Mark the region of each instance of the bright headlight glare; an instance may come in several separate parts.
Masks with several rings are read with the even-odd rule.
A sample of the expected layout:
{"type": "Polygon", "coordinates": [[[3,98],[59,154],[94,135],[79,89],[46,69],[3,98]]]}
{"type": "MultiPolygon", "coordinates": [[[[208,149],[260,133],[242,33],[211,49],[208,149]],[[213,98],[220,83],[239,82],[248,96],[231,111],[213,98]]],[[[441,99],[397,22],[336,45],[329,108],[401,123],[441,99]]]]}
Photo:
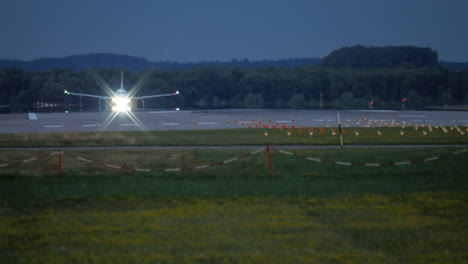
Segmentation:
{"type": "Polygon", "coordinates": [[[113,111],[123,112],[130,111],[131,109],[129,105],[130,99],[126,98],[113,98],[114,105],[112,108],[113,111]]]}

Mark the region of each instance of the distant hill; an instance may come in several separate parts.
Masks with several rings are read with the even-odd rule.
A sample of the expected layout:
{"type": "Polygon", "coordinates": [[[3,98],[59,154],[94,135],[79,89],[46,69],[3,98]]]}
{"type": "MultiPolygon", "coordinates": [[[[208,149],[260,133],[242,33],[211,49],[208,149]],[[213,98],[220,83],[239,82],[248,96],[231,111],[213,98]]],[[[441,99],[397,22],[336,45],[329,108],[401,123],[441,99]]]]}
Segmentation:
{"type": "MultiPolygon", "coordinates": [[[[250,69],[255,69],[262,68],[266,66],[292,68],[299,67],[320,65],[326,67],[336,67],[336,63],[342,63],[338,62],[344,49],[338,49],[322,60],[318,58],[295,58],[276,60],[250,60],[246,59],[240,60],[233,60],[225,62],[213,61],[191,62],[184,63],[165,61],[155,62],[151,62],[143,58],[125,55],[111,54],[101,53],[95,54],[75,55],[62,58],[42,58],[29,61],[11,60],[0,60],[0,69],[13,67],[25,70],[31,70],[40,71],[51,70],[55,68],[65,69],[69,69],[76,72],[85,70],[91,67],[96,68],[124,68],[136,72],[146,69],[179,70],[186,70],[202,66],[235,66],[250,69]]],[[[439,65],[447,69],[454,70],[468,70],[468,63],[460,63],[440,61],[439,65]]],[[[357,55],[353,63],[345,61],[344,65],[356,67],[355,63],[360,63],[359,58],[365,55],[357,55]]],[[[398,63],[389,63],[385,64],[392,67],[398,63]]],[[[372,67],[376,67],[373,61],[372,67]]]]}
{"type": "Polygon", "coordinates": [[[163,62],[153,63],[153,68],[164,69],[170,69],[179,70],[190,69],[195,67],[204,66],[235,66],[250,69],[255,69],[262,68],[266,66],[279,67],[292,68],[308,66],[315,66],[320,62],[320,58],[289,58],[291,59],[269,60],[253,60],[251,61],[247,59],[239,60],[235,59],[227,62],[210,61],[206,61],[191,63],[163,62]]]}
{"type": "Polygon", "coordinates": [[[438,67],[438,56],[437,52],[429,48],[423,48],[411,46],[397,46],[375,47],[368,47],[357,45],[359,46],[345,47],[341,48],[334,51],[324,58],[321,61],[319,65],[324,67],[339,68],[355,68],[360,69],[383,68],[408,67],[438,67]]]}
{"type": "Polygon", "coordinates": [[[96,68],[124,68],[131,69],[135,71],[139,71],[151,67],[151,63],[144,59],[131,56],[110,54],[88,54],[84,55],[75,55],[62,58],[43,58],[30,61],[6,60],[0,60],[0,68],[15,67],[27,70],[35,70],[37,71],[50,70],[55,68],[68,69],[75,71],[80,71],[91,67],[96,68]]]}
{"type": "Polygon", "coordinates": [[[12,67],[19,68],[26,70],[33,70],[38,71],[51,70],[55,68],[68,69],[75,71],[80,71],[85,70],[91,67],[96,68],[124,68],[136,72],[146,69],[179,70],[185,70],[200,66],[236,66],[253,69],[267,66],[280,67],[286,67],[290,68],[315,65],[321,60],[317,58],[296,58],[276,60],[269,60],[251,61],[247,59],[241,60],[234,60],[227,62],[222,62],[214,61],[182,63],[165,61],[157,62],[151,62],[143,58],[124,55],[99,53],[97,54],[75,55],[62,58],[43,58],[30,61],[8,60],[0,60],[0,69],[12,67]]]}
{"type": "Polygon", "coordinates": [[[450,70],[462,70],[467,71],[468,69],[468,62],[463,63],[457,62],[452,62],[440,61],[439,64],[443,67],[450,70]]]}

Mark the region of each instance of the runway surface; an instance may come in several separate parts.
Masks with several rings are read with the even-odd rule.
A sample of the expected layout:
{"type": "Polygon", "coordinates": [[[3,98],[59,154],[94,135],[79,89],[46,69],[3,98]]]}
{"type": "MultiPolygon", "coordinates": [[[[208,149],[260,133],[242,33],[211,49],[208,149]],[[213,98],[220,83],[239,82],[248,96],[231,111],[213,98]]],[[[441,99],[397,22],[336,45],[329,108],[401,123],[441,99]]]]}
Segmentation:
{"type": "MultiPolygon", "coordinates": [[[[260,145],[227,145],[225,146],[104,146],[82,147],[60,147],[60,151],[83,151],[106,150],[201,150],[219,150],[234,149],[238,150],[240,149],[255,150],[264,147],[260,145]]],[[[398,148],[435,148],[458,147],[466,148],[468,145],[463,144],[451,145],[429,145],[425,144],[423,145],[344,145],[345,148],[398,148]]],[[[271,148],[284,149],[326,149],[335,148],[340,149],[341,145],[270,145],[271,148]]],[[[0,151],[57,151],[58,147],[0,147],[0,151]]]]}
{"type": "Polygon", "coordinates": [[[117,114],[110,112],[85,112],[20,114],[0,115],[0,133],[36,133],[59,132],[108,131],[139,131],[213,129],[225,129],[255,127],[260,121],[262,125],[268,125],[305,126],[324,127],[328,125],[334,127],[338,125],[336,113],[340,113],[342,126],[348,125],[352,127],[362,126],[369,120],[380,122],[389,123],[393,120],[397,123],[427,124],[434,125],[454,125],[463,126],[468,125],[468,112],[458,111],[401,111],[379,110],[278,110],[256,109],[233,109],[231,110],[177,111],[139,111],[133,112],[129,115],[123,113],[117,114]]]}

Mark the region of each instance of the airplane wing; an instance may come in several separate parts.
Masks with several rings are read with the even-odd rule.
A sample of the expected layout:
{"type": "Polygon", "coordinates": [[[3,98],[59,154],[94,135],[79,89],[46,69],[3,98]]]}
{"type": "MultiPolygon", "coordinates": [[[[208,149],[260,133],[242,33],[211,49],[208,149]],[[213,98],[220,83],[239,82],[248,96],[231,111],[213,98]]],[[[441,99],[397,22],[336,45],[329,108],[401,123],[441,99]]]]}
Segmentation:
{"type": "Polygon", "coordinates": [[[152,98],[162,97],[169,96],[179,95],[179,91],[175,91],[177,92],[166,94],[151,95],[145,96],[136,96],[131,98],[137,100],[143,99],[152,98]]]}
{"type": "Polygon", "coordinates": [[[68,95],[72,95],[83,96],[96,98],[105,99],[111,99],[111,97],[109,96],[102,96],[89,94],[77,93],[70,92],[66,90],[63,92],[68,95]]]}

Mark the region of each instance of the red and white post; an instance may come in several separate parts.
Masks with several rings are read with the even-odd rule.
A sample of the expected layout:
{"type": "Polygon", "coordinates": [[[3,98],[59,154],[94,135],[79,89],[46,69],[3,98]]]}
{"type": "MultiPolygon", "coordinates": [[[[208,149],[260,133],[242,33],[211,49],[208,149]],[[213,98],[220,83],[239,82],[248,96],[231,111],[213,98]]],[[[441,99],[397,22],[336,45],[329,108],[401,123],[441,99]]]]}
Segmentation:
{"type": "Polygon", "coordinates": [[[266,145],[266,152],[268,165],[268,169],[270,174],[273,174],[273,169],[271,156],[270,149],[269,145],[266,145]]]}
{"type": "Polygon", "coordinates": [[[60,149],[57,151],[58,163],[58,174],[61,175],[62,173],[62,153],[60,149]]]}
{"type": "Polygon", "coordinates": [[[341,114],[337,113],[338,123],[339,133],[340,141],[341,149],[343,149],[343,140],[342,133],[341,124],[340,115],[341,114]]]}

